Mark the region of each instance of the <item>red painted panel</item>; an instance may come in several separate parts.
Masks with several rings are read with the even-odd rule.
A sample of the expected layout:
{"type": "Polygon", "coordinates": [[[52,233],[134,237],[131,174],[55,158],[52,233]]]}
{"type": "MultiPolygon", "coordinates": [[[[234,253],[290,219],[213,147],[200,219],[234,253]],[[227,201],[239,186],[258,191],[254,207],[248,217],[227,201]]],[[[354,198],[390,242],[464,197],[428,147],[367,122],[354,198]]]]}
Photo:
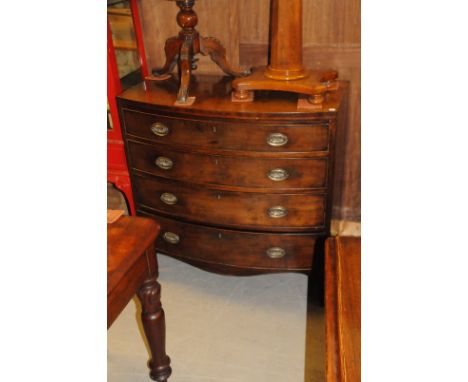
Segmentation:
{"type": "MultiPolygon", "coordinates": [[[[129,174],[127,168],[126,159],[122,137],[117,105],[116,97],[122,90],[118,70],[109,22],[107,19],[107,96],[113,129],[107,131],[107,181],[113,183],[119,190],[123,192],[127,200],[131,214],[135,215],[135,209],[129,174]]],[[[130,4],[133,20],[143,78],[147,76],[149,72],[147,64],[140,19],[137,3],[137,0],[130,0],[130,4]]]]}
{"type": "Polygon", "coordinates": [[[117,105],[115,97],[121,92],[121,87],[113,44],[109,21],[107,22],[107,97],[113,128],[107,131],[107,181],[114,184],[114,186],[124,193],[131,214],[135,215],[135,210],[129,174],[127,169],[125,153],[123,143],[117,105]]]}
{"type": "Polygon", "coordinates": [[[149,74],[145,50],[140,18],[139,15],[139,11],[137,3],[137,0],[130,0],[130,5],[132,13],[133,20],[135,31],[135,33],[139,55],[140,62],[142,70],[143,80],[149,74]]]}

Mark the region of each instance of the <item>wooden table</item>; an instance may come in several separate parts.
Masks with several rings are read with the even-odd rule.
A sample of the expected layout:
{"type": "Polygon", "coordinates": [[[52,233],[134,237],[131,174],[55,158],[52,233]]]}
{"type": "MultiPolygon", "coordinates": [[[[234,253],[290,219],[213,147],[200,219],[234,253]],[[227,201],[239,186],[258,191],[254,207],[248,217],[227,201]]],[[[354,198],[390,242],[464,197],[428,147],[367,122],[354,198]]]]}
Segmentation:
{"type": "Polygon", "coordinates": [[[171,373],[170,360],[165,351],[165,318],[160,299],[161,286],[157,281],[158,273],[158,266],[155,254],[154,244],[159,232],[159,225],[152,219],[137,217],[123,217],[107,226],[107,308],[108,315],[107,326],[109,328],[136,292],[142,304],[142,311],[141,316],[145,333],[150,349],[152,358],[149,362],[150,376],[153,380],[165,382],[171,373]]]}
{"type": "Polygon", "coordinates": [[[325,275],[325,299],[326,323],[327,367],[326,366],[327,381],[352,382],[359,382],[361,378],[360,357],[360,343],[361,339],[360,330],[361,325],[360,310],[361,306],[360,289],[360,238],[352,237],[333,237],[326,240],[325,275]]]}

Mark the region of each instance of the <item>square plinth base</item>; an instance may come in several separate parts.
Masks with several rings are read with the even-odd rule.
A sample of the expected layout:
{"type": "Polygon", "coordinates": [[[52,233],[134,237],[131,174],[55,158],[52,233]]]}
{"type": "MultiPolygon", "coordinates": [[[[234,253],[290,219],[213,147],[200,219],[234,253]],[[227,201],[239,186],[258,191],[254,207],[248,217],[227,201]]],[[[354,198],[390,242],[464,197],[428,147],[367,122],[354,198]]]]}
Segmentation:
{"type": "Polygon", "coordinates": [[[176,100],[176,103],[175,101],[174,106],[185,107],[193,105],[196,99],[196,97],[187,97],[187,101],[183,103],[176,100]]]}

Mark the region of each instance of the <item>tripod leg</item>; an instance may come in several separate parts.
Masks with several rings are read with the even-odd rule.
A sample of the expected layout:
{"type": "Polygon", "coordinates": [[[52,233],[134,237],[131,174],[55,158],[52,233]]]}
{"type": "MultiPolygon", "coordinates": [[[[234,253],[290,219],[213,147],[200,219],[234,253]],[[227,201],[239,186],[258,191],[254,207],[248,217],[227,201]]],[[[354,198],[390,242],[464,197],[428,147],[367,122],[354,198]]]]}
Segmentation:
{"type": "Polygon", "coordinates": [[[191,44],[189,41],[185,41],[182,46],[180,52],[180,78],[181,76],[180,82],[180,86],[178,94],[176,103],[182,104],[187,103],[188,92],[190,83],[191,71],[192,62],[190,52],[191,48],[191,44]]]}
{"type": "Polygon", "coordinates": [[[166,60],[165,64],[162,68],[158,69],[152,69],[152,73],[157,76],[162,76],[170,73],[176,64],[179,54],[181,48],[182,42],[178,37],[172,37],[167,39],[165,45],[165,50],[166,60]]]}
{"type": "Polygon", "coordinates": [[[200,37],[200,52],[204,55],[209,55],[212,60],[227,74],[236,77],[240,77],[244,76],[249,75],[251,71],[249,69],[241,71],[242,70],[234,70],[228,62],[226,58],[226,51],[219,40],[213,37],[200,37]]]}

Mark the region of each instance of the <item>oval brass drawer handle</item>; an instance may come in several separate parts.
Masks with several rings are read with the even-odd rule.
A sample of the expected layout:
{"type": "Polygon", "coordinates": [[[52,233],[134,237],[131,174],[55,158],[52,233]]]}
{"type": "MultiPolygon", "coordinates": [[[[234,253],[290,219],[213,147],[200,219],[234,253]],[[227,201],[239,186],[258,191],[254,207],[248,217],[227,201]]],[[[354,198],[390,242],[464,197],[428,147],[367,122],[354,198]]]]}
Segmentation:
{"type": "Polygon", "coordinates": [[[162,137],[168,135],[169,131],[169,127],[159,122],[155,122],[157,123],[152,124],[150,128],[151,131],[156,135],[162,137]]]}
{"type": "Polygon", "coordinates": [[[286,180],[289,176],[288,172],[284,169],[278,168],[277,169],[273,169],[269,171],[268,176],[269,179],[275,181],[282,181],[286,180]]]}
{"type": "Polygon", "coordinates": [[[273,147],[278,147],[283,146],[288,142],[288,138],[285,134],[279,133],[272,133],[268,136],[267,141],[268,145],[272,146],[273,147]]]}
{"type": "Polygon", "coordinates": [[[170,159],[166,157],[161,156],[157,158],[155,162],[156,166],[164,170],[168,170],[172,168],[173,166],[173,161],[170,159]]]}
{"type": "Polygon", "coordinates": [[[270,218],[280,218],[285,217],[288,213],[287,209],[285,207],[279,206],[275,206],[268,209],[268,214],[270,218]]]}
{"type": "Polygon", "coordinates": [[[179,243],[180,241],[180,236],[172,232],[165,232],[163,236],[164,240],[169,243],[174,245],[179,243]]]}
{"type": "Polygon", "coordinates": [[[168,205],[175,205],[178,201],[178,199],[174,194],[165,192],[161,195],[160,200],[164,203],[168,205]]]}
{"type": "Polygon", "coordinates": [[[286,255],[286,251],[282,248],[278,247],[270,247],[266,252],[267,256],[273,259],[276,259],[284,257],[286,255]]]}

